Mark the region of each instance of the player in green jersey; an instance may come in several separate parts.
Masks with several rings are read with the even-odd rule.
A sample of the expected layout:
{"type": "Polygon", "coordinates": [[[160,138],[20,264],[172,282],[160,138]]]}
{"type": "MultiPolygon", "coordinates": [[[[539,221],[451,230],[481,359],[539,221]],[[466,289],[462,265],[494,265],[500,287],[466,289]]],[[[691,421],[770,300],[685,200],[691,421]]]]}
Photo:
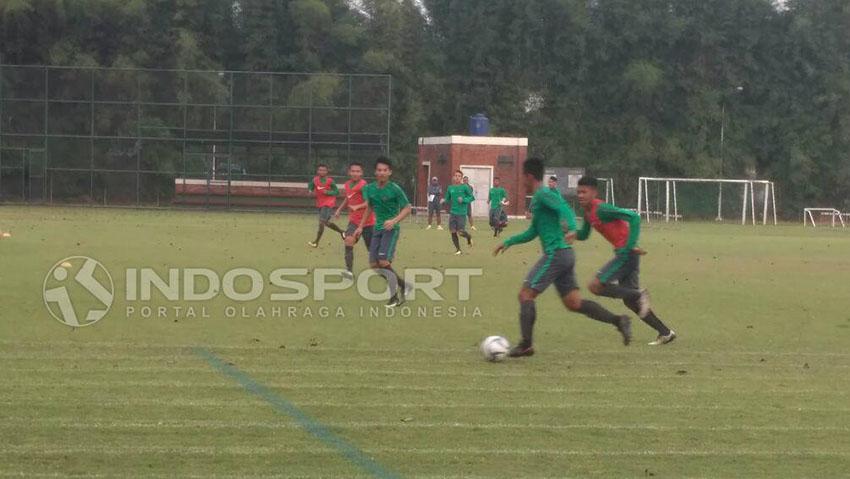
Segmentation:
{"type": "Polygon", "coordinates": [[[507,224],[507,218],[502,207],[508,204],[507,199],[507,192],[500,184],[500,178],[496,176],[493,180],[493,188],[490,189],[488,197],[489,211],[489,223],[494,232],[494,237],[498,237],[501,232],[507,224]]]}
{"type": "Polygon", "coordinates": [[[468,207],[474,200],[471,188],[462,182],[463,174],[459,169],[453,173],[453,184],[448,186],[445,197],[445,202],[448,206],[449,210],[449,226],[453,244],[456,249],[456,255],[462,254],[460,247],[458,235],[463,236],[467,241],[468,246],[473,246],[472,237],[466,230],[466,223],[468,211],[468,207]]]}
{"type": "Polygon", "coordinates": [[[575,276],[575,256],[570,244],[575,239],[576,231],[575,215],[563,198],[543,184],[544,164],[540,158],[530,158],[523,163],[523,178],[526,190],[534,192],[530,207],[532,214],[531,224],[527,230],[506,240],[495,248],[493,254],[497,255],[514,245],[526,243],[539,236],[544,254],[528,274],[519,295],[521,340],[510,352],[510,357],[530,356],[534,354],[532,336],[536,315],[535,298],[553,283],[566,308],[598,321],[613,325],[620,332],[625,346],[631,342],[631,324],[628,316],[614,314],[595,302],[581,298],[575,276]]]}
{"type": "Polygon", "coordinates": [[[390,181],[392,170],[391,161],[385,157],[381,157],[376,161],[375,172],[376,181],[364,187],[362,193],[367,206],[359,225],[355,232],[355,238],[362,234],[368,218],[375,212],[375,223],[371,241],[369,258],[370,266],[387,279],[391,297],[387,306],[394,307],[403,303],[405,299],[405,284],[403,280],[392,268],[392,263],[397,246],[400,230],[399,223],[411,213],[411,206],[404,192],[397,183],[390,181]]]}

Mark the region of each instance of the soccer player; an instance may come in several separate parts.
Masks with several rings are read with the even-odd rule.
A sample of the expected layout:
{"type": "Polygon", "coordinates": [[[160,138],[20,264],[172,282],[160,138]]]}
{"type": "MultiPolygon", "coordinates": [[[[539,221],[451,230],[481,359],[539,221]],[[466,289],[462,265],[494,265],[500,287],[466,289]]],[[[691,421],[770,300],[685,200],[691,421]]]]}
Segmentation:
{"type": "Polygon", "coordinates": [[[437,230],[443,230],[441,223],[441,213],[440,209],[443,199],[442,188],[437,177],[432,177],[428,189],[428,225],[426,229],[432,229],[432,220],[434,216],[436,216],[437,230]]]}
{"type": "MultiPolygon", "coordinates": [[[[477,229],[474,225],[472,211],[472,203],[470,202],[467,206],[466,216],[467,216],[470,227],[473,231],[477,231],[477,229]]],[[[467,187],[469,191],[469,195],[474,198],[474,190],[472,186],[469,182],[468,176],[463,176],[463,184],[467,187]]]]}
{"type": "Polygon", "coordinates": [[[392,167],[391,161],[385,157],[379,157],[376,162],[375,173],[376,181],[366,186],[363,190],[363,196],[366,201],[367,205],[358,227],[355,231],[355,236],[359,238],[363,233],[367,221],[374,211],[375,217],[375,223],[369,254],[370,266],[387,279],[391,297],[386,307],[395,307],[401,305],[405,299],[405,284],[403,280],[392,268],[392,263],[400,232],[399,223],[411,213],[411,206],[404,192],[399,185],[391,181],[392,167]]]}
{"type": "Polygon", "coordinates": [[[467,241],[468,246],[473,246],[472,238],[465,228],[468,211],[468,207],[474,200],[471,188],[467,185],[462,183],[463,174],[459,169],[453,173],[453,184],[447,188],[445,200],[449,207],[449,227],[453,244],[456,249],[455,255],[462,255],[460,247],[458,235],[463,236],[467,241]]]}
{"type": "MultiPolygon", "coordinates": [[[[361,222],[363,214],[367,206],[362,193],[363,188],[368,184],[363,178],[363,168],[362,164],[355,162],[349,165],[349,181],[343,184],[344,199],[334,214],[334,218],[339,218],[341,212],[346,206],[349,211],[349,222],[345,234],[345,250],[344,255],[346,267],[345,277],[353,280],[353,266],[354,246],[359,238],[354,234],[361,222]]],[[[362,235],[367,252],[369,252],[375,221],[374,213],[365,220],[362,235]]]]}
{"type": "Polygon", "coordinates": [[[614,246],[615,257],[600,269],[589,286],[590,291],[597,295],[620,299],[647,324],[657,331],[658,335],[655,341],[648,343],[653,346],[664,345],[676,339],[676,333],[665,325],[652,311],[647,290],[639,287],[639,269],[640,257],[646,252],[637,246],[640,232],[640,218],[637,213],[616,207],[597,198],[598,192],[598,183],[595,178],[586,176],[580,179],[578,185],[578,199],[584,213],[583,227],[578,231],[577,239],[584,241],[589,237],[592,227],[614,246]]]}
{"type": "Polygon", "coordinates": [[[542,185],[544,174],[544,160],[537,158],[530,158],[523,163],[523,179],[527,191],[534,191],[531,203],[532,219],[529,228],[524,232],[509,238],[495,248],[493,255],[498,255],[514,245],[525,243],[539,236],[544,254],[529,272],[519,293],[521,342],[508,353],[512,357],[530,356],[534,354],[532,336],[536,315],[535,298],[553,283],[567,310],[580,313],[592,319],[612,325],[620,332],[625,346],[631,342],[631,324],[628,316],[613,314],[597,303],[581,298],[575,278],[575,255],[569,243],[575,238],[576,223],[573,211],[560,195],[556,194],[549,188],[542,185]]]}
{"type": "Polygon", "coordinates": [[[490,189],[488,197],[489,211],[489,223],[494,232],[494,237],[498,237],[506,225],[507,218],[503,210],[503,206],[507,203],[507,193],[505,189],[500,186],[500,177],[494,177],[493,182],[493,187],[490,189]]]}
{"type": "Polygon", "coordinates": [[[336,198],[340,193],[332,178],[328,176],[328,167],[324,163],[317,166],[317,174],[308,185],[308,191],[316,196],[316,205],[318,209],[319,217],[319,224],[316,239],[312,242],[308,242],[308,245],[314,248],[318,247],[319,242],[324,232],[325,226],[340,234],[343,240],[345,239],[344,232],[336,224],[329,222],[332,216],[336,205],[336,198]]]}

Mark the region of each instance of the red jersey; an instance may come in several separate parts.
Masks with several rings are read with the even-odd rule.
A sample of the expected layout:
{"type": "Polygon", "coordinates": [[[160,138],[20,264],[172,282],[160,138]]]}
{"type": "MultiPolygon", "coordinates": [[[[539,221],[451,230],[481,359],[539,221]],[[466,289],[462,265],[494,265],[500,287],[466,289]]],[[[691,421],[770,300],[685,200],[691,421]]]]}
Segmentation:
{"type": "MultiPolygon", "coordinates": [[[[359,225],[365,211],[365,202],[362,191],[367,184],[365,180],[361,179],[356,183],[350,180],[343,184],[343,189],[345,196],[348,201],[349,213],[349,222],[359,225]],[[351,206],[357,206],[362,204],[364,208],[353,210],[351,206]]],[[[373,211],[363,226],[373,226],[375,223],[375,216],[373,211]]]]}
{"type": "Polygon", "coordinates": [[[327,176],[323,179],[316,175],[308,186],[308,190],[312,192],[315,191],[316,202],[316,206],[320,208],[325,207],[335,208],[336,204],[336,198],[340,192],[330,176],[327,176]]]}
{"type": "MultiPolygon", "coordinates": [[[[634,247],[637,239],[637,231],[632,232],[629,223],[626,219],[630,220],[637,215],[633,212],[617,208],[598,199],[594,199],[592,203],[591,208],[585,212],[585,221],[597,231],[617,249],[623,248],[627,246],[634,247]]],[[[639,229],[639,218],[637,227],[639,229]]]]}

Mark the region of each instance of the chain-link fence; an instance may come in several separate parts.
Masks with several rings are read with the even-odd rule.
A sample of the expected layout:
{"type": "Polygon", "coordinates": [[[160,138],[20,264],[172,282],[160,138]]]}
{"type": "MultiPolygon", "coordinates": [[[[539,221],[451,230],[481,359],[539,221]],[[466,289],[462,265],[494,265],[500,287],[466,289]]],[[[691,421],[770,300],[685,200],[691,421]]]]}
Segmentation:
{"type": "Polygon", "coordinates": [[[326,163],[338,177],[352,160],[371,164],[375,157],[389,152],[391,78],[386,75],[358,75],[197,71],[0,65],[0,202],[144,206],[271,207],[307,205],[306,184],[319,163],[326,163]]]}

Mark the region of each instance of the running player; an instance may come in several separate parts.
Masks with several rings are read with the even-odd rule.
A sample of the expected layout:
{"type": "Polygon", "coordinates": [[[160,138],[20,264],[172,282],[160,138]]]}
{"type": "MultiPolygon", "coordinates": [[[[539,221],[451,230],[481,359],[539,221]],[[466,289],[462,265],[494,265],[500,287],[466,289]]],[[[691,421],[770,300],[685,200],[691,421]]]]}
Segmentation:
{"type": "MultiPolygon", "coordinates": [[[[363,188],[368,184],[363,178],[363,168],[362,164],[355,162],[349,165],[349,181],[343,184],[344,199],[334,214],[334,218],[339,218],[341,212],[346,206],[349,211],[349,222],[345,234],[345,250],[344,255],[346,267],[345,277],[353,280],[353,266],[354,246],[359,238],[354,234],[361,222],[363,214],[367,206],[362,193],[363,188]]],[[[369,252],[375,221],[374,213],[366,220],[362,231],[362,235],[367,252],[369,252]]]]}
{"type": "Polygon", "coordinates": [[[474,200],[470,187],[462,183],[463,174],[459,169],[453,173],[453,184],[447,188],[445,200],[449,207],[449,227],[453,244],[456,249],[456,255],[462,254],[460,247],[458,236],[462,236],[467,240],[467,244],[471,247],[473,243],[471,235],[465,229],[468,211],[468,207],[474,200]]]}
{"type": "Polygon", "coordinates": [[[331,177],[328,176],[328,167],[324,163],[317,166],[317,174],[308,185],[308,191],[315,195],[319,218],[319,225],[315,241],[308,243],[309,247],[317,248],[326,226],[340,234],[343,240],[346,238],[343,232],[336,224],[330,222],[336,203],[336,198],[339,194],[339,190],[331,177]]]}
{"type": "Polygon", "coordinates": [[[412,208],[404,192],[399,185],[391,181],[392,167],[391,161],[385,157],[380,157],[376,162],[376,167],[375,171],[376,181],[367,185],[363,190],[363,197],[366,201],[367,205],[358,227],[355,231],[355,237],[361,236],[364,232],[367,221],[374,211],[375,217],[375,223],[369,254],[370,266],[387,279],[391,297],[386,307],[395,307],[403,303],[405,299],[405,284],[402,278],[396,274],[392,267],[392,263],[400,232],[399,223],[410,214],[412,208]]]}
{"type": "MultiPolygon", "coordinates": [[[[470,202],[467,206],[466,214],[470,227],[474,231],[478,231],[474,224],[473,220],[472,209],[472,203],[470,202]]],[[[474,198],[474,190],[472,186],[469,182],[468,176],[463,176],[462,181],[463,179],[463,184],[467,187],[469,191],[469,195],[474,198]]]]}
{"type": "Polygon", "coordinates": [[[494,177],[493,182],[493,187],[490,189],[488,197],[489,211],[489,223],[494,232],[494,237],[498,237],[506,225],[507,218],[502,207],[507,203],[507,193],[505,189],[500,186],[500,177],[494,177]]]}
{"type": "Polygon", "coordinates": [[[553,283],[566,308],[574,312],[578,312],[592,319],[612,325],[620,332],[625,346],[631,342],[631,325],[628,316],[613,314],[597,303],[581,298],[575,278],[575,255],[569,243],[575,238],[575,215],[567,203],[549,188],[542,185],[544,174],[544,162],[538,158],[530,158],[523,163],[523,175],[526,191],[534,191],[530,208],[532,212],[531,226],[524,232],[509,238],[495,248],[493,254],[497,255],[514,245],[528,242],[539,236],[544,254],[528,274],[519,295],[520,307],[520,324],[522,339],[509,353],[511,357],[530,356],[534,354],[533,343],[533,329],[536,318],[535,298],[553,283]]]}
{"type": "Polygon", "coordinates": [[[597,198],[598,192],[598,182],[596,178],[585,176],[580,179],[578,185],[578,199],[584,213],[583,225],[576,237],[582,241],[588,239],[592,228],[597,230],[604,238],[614,246],[615,257],[599,270],[596,276],[589,285],[590,291],[597,295],[621,299],[627,307],[636,313],[644,322],[657,331],[657,338],[648,344],[654,346],[666,344],[676,339],[676,333],[665,325],[655,314],[651,308],[648,292],[639,286],[639,270],[640,256],[647,253],[637,246],[640,232],[640,218],[636,212],[615,207],[597,198]]]}

